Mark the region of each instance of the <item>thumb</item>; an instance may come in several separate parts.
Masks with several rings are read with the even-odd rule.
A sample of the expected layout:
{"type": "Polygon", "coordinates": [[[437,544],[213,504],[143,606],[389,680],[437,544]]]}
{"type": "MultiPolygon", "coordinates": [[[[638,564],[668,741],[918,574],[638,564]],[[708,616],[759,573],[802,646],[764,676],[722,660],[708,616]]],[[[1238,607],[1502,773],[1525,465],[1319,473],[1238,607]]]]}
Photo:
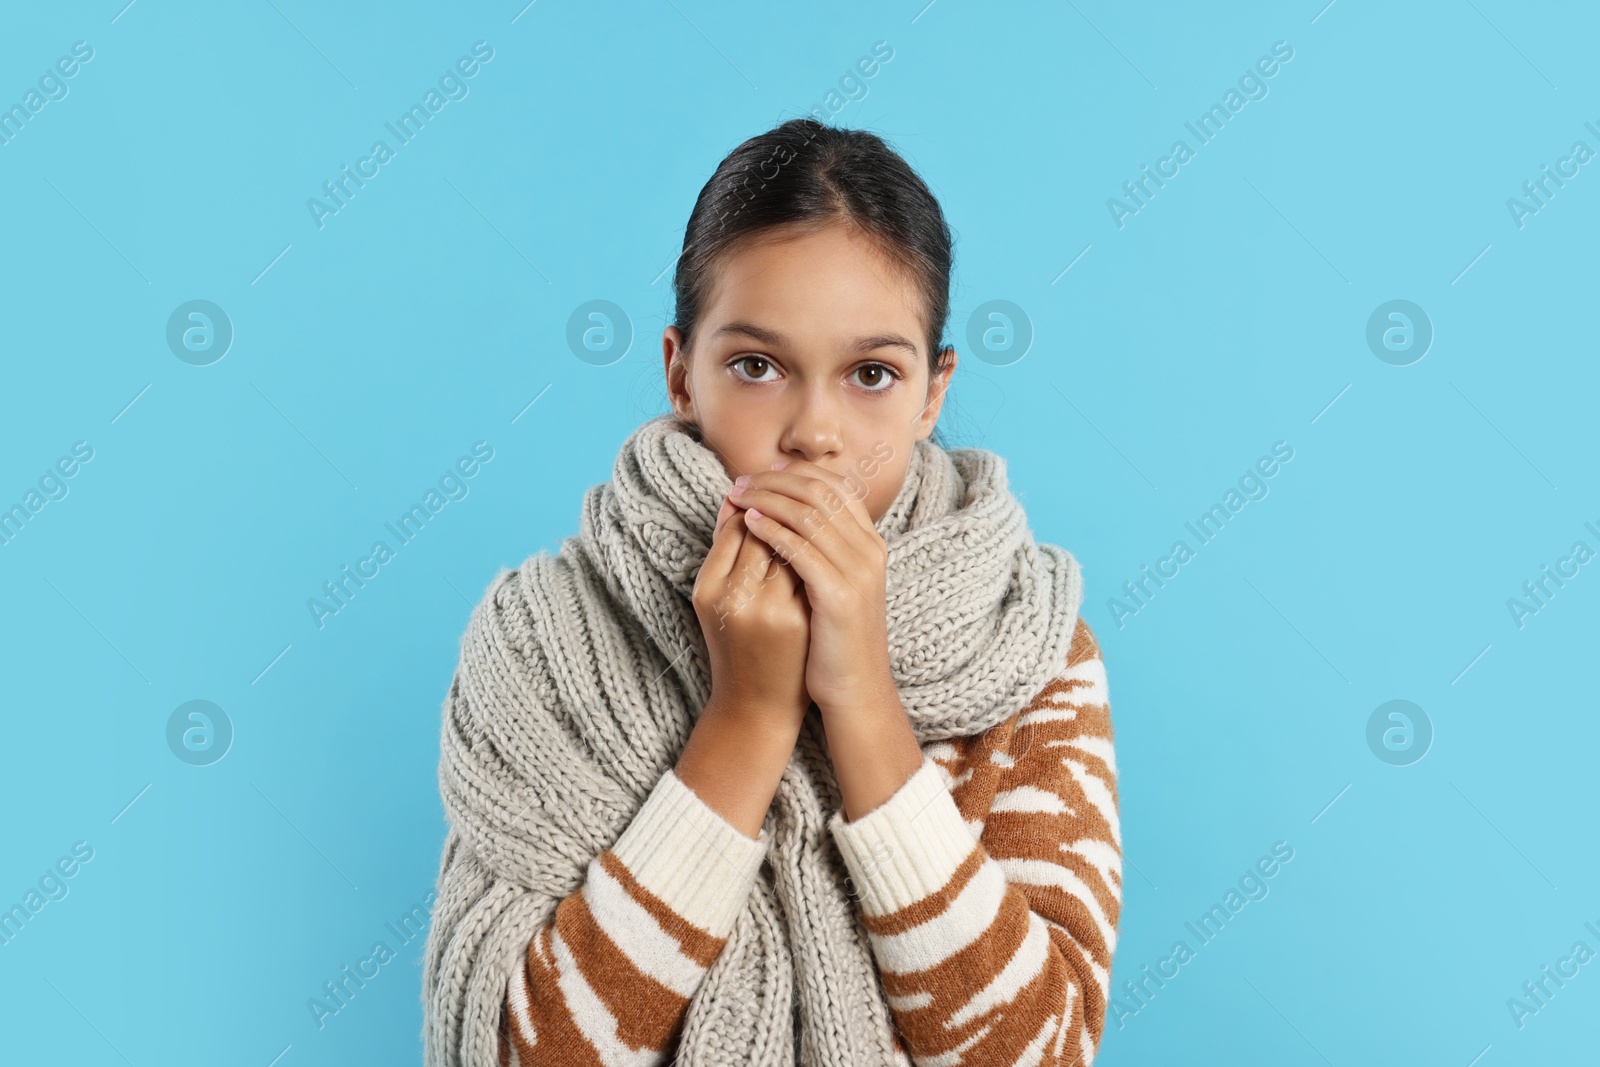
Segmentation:
{"type": "Polygon", "coordinates": [[[726,518],[735,510],[734,506],[729,499],[725,497],[714,525],[713,538],[720,531],[726,518]]]}

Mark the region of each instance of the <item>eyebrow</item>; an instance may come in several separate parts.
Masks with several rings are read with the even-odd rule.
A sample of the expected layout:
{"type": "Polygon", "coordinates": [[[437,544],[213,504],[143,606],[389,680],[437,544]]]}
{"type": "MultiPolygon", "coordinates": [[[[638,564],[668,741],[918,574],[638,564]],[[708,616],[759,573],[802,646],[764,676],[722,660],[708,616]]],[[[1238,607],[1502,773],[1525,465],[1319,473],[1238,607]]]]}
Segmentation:
{"type": "MultiPolygon", "coordinates": [[[[749,337],[765,345],[782,348],[791,347],[788,339],[779,332],[745,320],[735,320],[720,326],[711,336],[712,340],[728,335],[740,335],[749,337]]],[[[915,344],[899,334],[887,333],[855,338],[848,346],[849,351],[858,354],[865,354],[886,347],[902,348],[912,357],[917,356],[918,350],[915,344]]]]}

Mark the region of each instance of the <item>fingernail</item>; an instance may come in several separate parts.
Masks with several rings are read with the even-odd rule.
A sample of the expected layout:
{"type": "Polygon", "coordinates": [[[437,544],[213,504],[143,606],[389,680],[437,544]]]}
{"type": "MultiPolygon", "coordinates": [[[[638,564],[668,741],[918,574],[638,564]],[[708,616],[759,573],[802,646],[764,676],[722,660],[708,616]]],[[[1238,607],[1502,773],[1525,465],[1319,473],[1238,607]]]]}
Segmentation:
{"type": "Polygon", "coordinates": [[[735,479],[734,484],[735,488],[744,488],[749,486],[750,482],[750,477],[747,475],[741,475],[735,479]]]}
{"type": "Polygon", "coordinates": [[[784,469],[788,465],[789,461],[785,459],[786,460],[775,461],[771,469],[780,470],[784,469]]]}
{"type": "Polygon", "coordinates": [[[753,507],[745,511],[747,521],[759,519],[763,517],[761,512],[753,507]]]}

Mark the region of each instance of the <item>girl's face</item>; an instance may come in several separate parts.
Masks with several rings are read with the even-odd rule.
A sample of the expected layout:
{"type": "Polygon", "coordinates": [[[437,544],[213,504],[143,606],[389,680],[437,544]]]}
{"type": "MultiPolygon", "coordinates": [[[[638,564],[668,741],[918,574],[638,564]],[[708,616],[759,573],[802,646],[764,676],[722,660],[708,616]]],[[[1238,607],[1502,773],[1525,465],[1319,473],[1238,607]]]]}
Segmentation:
{"type": "Polygon", "coordinates": [[[724,258],[699,321],[692,356],[682,351],[682,331],[671,325],[663,333],[663,353],[669,397],[679,419],[697,426],[706,445],[719,455],[730,478],[769,469],[779,460],[807,460],[864,488],[864,502],[874,522],[883,515],[903,483],[914,443],[932,433],[956,362],[953,350],[945,367],[930,382],[921,299],[908,277],[855,228],[834,224],[809,235],[766,235],[724,258]]]}

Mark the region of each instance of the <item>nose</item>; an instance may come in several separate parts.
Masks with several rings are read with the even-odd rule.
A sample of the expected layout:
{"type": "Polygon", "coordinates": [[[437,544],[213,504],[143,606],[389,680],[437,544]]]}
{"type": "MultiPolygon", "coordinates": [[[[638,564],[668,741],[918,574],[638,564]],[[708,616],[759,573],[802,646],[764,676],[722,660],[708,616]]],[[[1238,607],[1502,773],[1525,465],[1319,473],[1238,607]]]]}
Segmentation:
{"type": "Polygon", "coordinates": [[[844,445],[839,407],[825,383],[817,382],[800,394],[796,407],[790,414],[781,432],[778,447],[785,456],[816,462],[839,453],[844,445]]]}

